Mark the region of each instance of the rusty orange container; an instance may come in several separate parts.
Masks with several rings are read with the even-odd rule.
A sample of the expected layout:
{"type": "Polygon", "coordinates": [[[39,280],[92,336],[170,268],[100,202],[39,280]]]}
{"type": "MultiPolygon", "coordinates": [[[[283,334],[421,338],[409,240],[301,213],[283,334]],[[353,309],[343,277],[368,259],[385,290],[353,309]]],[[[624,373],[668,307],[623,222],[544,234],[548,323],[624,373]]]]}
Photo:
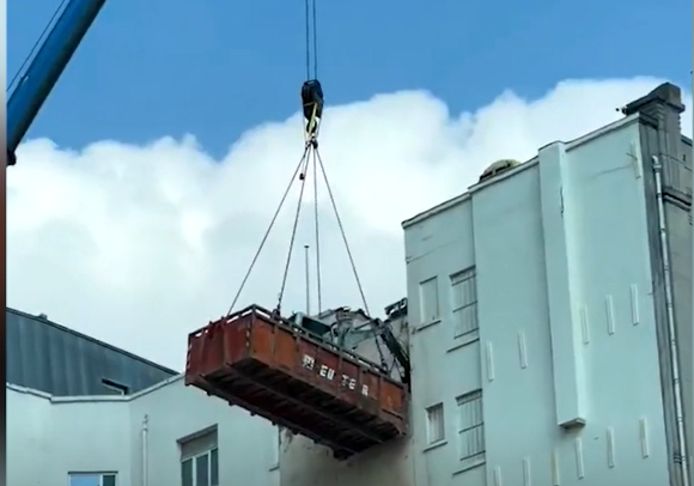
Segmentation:
{"type": "Polygon", "coordinates": [[[306,436],[333,449],[336,457],[348,457],[377,444],[392,440],[406,434],[408,397],[406,386],[390,378],[376,365],[352,353],[316,339],[302,329],[258,306],[249,307],[189,334],[185,382],[270,420],[274,423],[306,436]]]}

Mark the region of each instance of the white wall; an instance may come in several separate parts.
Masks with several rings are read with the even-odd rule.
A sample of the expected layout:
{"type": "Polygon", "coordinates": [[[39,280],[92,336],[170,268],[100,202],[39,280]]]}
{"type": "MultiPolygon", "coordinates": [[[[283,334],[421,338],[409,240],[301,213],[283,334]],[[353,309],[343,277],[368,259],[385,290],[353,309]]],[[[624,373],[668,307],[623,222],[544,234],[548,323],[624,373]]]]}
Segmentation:
{"type": "MultiPolygon", "coordinates": [[[[149,486],[180,484],[180,470],[177,466],[180,456],[177,440],[216,425],[218,435],[220,485],[233,484],[238,477],[244,476],[244,484],[262,486],[276,484],[278,474],[272,471],[274,439],[277,432],[271,423],[259,417],[253,417],[242,408],[229,406],[226,402],[213,396],[209,397],[197,388],[185,387],[182,378],[153,392],[144,394],[132,401],[130,407],[130,427],[134,444],[131,463],[140,471],[141,459],[138,432],[146,414],[148,416],[149,436],[149,486]],[[177,467],[160,467],[172,464],[177,467]]],[[[136,479],[132,486],[140,484],[136,479]]]]}
{"type": "Polygon", "coordinates": [[[480,350],[478,332],[458,339],[454,338],[451,309],[450,276],[475,264],[472,224],[472,207],[470,198],[464,196],[454,203],[447,204],[405,230],[405,238],[408,284],[408,313],[412,330],[410,342],[413,384],[411,422],[417,486],[484,484],[485,465],[479,462],[476,467],[463,469],[464,464],[458,460],[456,397],[480,388],[480,350]],[[420,315],[422,310],[419,295],[419,283],[436,276],[439,301],[439,320],[422,322],[420,315]],[[425,409],[440,402],[444,405],[445,440],[437,444],[428,445],[425,409]]]}
{"type": "Polygon", "coordinates": [[[131,474],[128,458],[131,444],[128,427],[129,417],[127,403],[116,400],[104,400],[98,404],[80,403],[52,403],[48,396],[7,387],[7,486],[66,486],[68,482],[68,472],[119,471],[120,484],[130,484],[131,474]]]}
{"type": "Polygon", "coordinates": [[[543,485],[644,486],[669,484],[650,268],[643,182],[629,153],[639,146],[638,122],[632,117],[574,143],[549,145],[538,158],[493,181],[473,188],[470,194],[405,223],[410,321],[416,330],[410,338],[414,364],[412,415],[417,452],[416,469],[418,486],[455,484],[513,486],[543,485]],[[487,464],[457,475],[455,396],[482,385],[487,464]],[[452,351],[449,276],[473,264],[476,268],[479,324],[479,340],[452,351]],[[419,282],[438,276],[441,320],[432,324],[419,321],[419,282]],[[434,449],[426,450],[425,407],[440,401],[444,402],[447,440],[434,449]],[[583,422],[586,426],[565,430],[558,423],[583,422]],[[641,435],[641,424],[645,424],[645,439],[641,435]]]}
{"type": "Polygon", "coordinates": [[[243,484],[250,486],[270,486],[279,484],[279,474],[276,468],[276,429],[262,418],[252,417],[244,410],[190,387],[185,387],[180,377],[130,397],[94,397],[71,399],[56,398],[7,385],[7,422],[8,486],[67,486],[67,472],[117,471],[120,486],[142,486],[142,425],[144,417],[148,416],[148,486],[175,486],[181,484],[179,440],[215,425],[218,431],[219,473],[220,485],[233,484],[241,475],[245,478],[243,484]]]}
{"type": "Polygon", "coordinates": [[[415,486],[412,473],[412,453],[409,449],[409,437],[376,446],[346,460],[339,461],[333,458],[332,453],[328,448],[316,444],[302,436],[283,433],[280,466],[281,486],[329,485],[334,486],[379,486],[384,485],[415,486]]]}

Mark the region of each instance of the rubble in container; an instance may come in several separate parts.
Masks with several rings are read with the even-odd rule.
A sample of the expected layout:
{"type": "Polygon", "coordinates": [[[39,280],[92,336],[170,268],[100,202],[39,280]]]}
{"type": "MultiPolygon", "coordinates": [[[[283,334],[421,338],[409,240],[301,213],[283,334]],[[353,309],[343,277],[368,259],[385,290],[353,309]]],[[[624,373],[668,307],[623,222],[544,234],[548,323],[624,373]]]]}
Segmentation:
{"type": "MultiPolygon", "coordinates": [[[[274,423],[331,448],[337,458],[346,458],[378,444],[403,436],[407,431],[408,388],[407,384],[391,377],[385,363],[375,363],[349,350],[361,333],[371,333],[378,345],[378,336],[389,335],[396,342],[387,325],[364,314],[343,308],[313,317],[297,314],[287,319],[255,305],[218,320],[190,334],[186,370],[186,383],[266,418],[274,423]]],[[[399,364],[408,369],[408,363],[400,357],[399,364]]]]}

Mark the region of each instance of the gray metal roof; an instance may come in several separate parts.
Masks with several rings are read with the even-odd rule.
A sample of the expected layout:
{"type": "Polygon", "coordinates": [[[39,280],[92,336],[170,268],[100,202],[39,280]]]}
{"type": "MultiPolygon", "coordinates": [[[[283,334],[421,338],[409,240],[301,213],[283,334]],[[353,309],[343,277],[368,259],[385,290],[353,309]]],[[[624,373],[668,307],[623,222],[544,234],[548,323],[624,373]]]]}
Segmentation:
{"type": "Polygon", "coordinates": [[[36,316],[6,307],[6,346],[7,382],[12,384],[42,391],[57,396],[75,396],[134,393],[174,376],[177,372],[50,321],[43,316],[36,316]]]}

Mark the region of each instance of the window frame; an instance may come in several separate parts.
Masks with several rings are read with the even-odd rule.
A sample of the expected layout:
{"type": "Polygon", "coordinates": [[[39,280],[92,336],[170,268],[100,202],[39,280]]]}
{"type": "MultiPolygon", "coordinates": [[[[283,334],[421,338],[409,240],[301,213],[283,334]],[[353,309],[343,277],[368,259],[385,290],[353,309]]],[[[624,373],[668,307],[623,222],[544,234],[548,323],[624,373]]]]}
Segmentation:
{"type": "Polygon", "coordinates": [[[421,325],[425,326],[441,321],[441,311],[438,276],[434,275],[419,282],[418,288],[419,294],[420,316],[421,325]],[[426,301],[424,289],[427,284],[433,284],[434,296],[433,302],[429,303],[429,305],[433,304],[435,311],[435,316],[425,316],[425,307],[426,301]]]}
{"type": "Polygon", "coordinates": [[[207,472],[208,484],[203,486],[219,486],[219,453],[218,446],[215,446],[197,454],[183,455],[181,456],[180,463],[181,484],[183,485],[183,465],[190,460],[191,464],[191,478],[192,484],[189,486],[198,486],[197,469],[198,460],[200,457],[207,456],[207,472]],[[217,482],[213,484],[213,465],[212,456],[213,452],[216,453],[216,463],[217,467],[216,476],[217,482]]]}
{"type": "Polygon", "coordinates": [[[445,415],[445,410],[443,402],[438,402],[425,408],[426,429],[427,441],[427,447],[433,446],[440,443],[445,442],[446,438],[445,415]],[[440,437],[434,439],[432,435],[432,411],[437,409],[440,410],[440,437]]]}
{"type": "Polygon", "coordinates": [[[479,302],[477,288],[477,274],[475,265],[449,275],[451,305],[450,306],[450,312],[453,323],[453,338],[457,340],[476,332],[479,330],[478,302],[479,302]],[[456,287],[463,284],[469,280],[473,280],[474,300],[457,306],[454,305],[456,292],[456,287]],[[473,306],[475,328],[458,332],[458,327],[456,319],[457,313],[461,312],[473,306]]]}
{"type": "Polygon", "coordinates": [[[485,425],[483,409],[483,398],[482,389],[477,389],[470,392],[460,395],[456,397],[457,413],[457,429],[458,451],[459,461],[462,462],[474,461],[478,459],[484,460],[486,455],[486,448],[485,425]],[[460,447],[461,434],[477,429],[481,429],[482,439],[482,445],[481,449],[463,457],[460,447]],[[463,426],[463,419],[461,411],[462,406],[473,401],[479,401],[481,413],[481,418],[479,422],[473,425],[463,426]]]}

